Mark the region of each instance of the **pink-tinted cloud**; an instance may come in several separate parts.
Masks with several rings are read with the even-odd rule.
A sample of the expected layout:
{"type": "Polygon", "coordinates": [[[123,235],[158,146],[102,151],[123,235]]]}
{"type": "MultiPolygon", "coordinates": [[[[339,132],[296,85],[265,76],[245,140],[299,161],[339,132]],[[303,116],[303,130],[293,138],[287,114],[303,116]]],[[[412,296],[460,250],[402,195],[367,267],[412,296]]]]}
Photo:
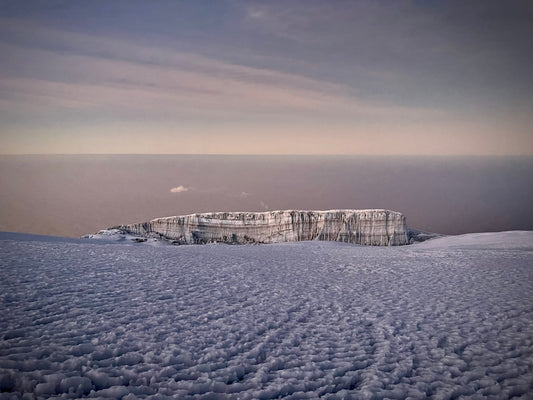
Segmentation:
{"type": "MultiPolygon", "coordinates": [[[[313,116],[320,115],[335,117],[362,114],[379,115],[383,117],[420,113],[420,110],[365,101],[350,94],[348,88],[341,85],[272,70],[236,65],[194,54],[178,53],[171,49],[147,47],[126,41],[61,31],[18,21],[0,19],[5,28],[24,35],[37,35],[71,48],[70,52],[59,52],[13,45],[0,42],[0,53],[9,55],[15,63],[26,64],[39,59],[43,73],[39,78],[5,76],[0,78],[0,86],[11,93],[9,98],[17,108],[23,103],[53,108],[103,109],[119,115],[130,113],[137,114],[142,111],[146,118],[159,118],[163,115],[194,114],[198,116],[229,115],[257,115],[265,117],[280,116],[287,118],[305,115],[313,116]],[[85,50],[78,53],[76,49],[85,50]]],[[[425,110],[432,114],[436,110],[425,110]]]]}
{"type": "Polygon", "coordinates": [[[182,185],[179,185],[179,186],[171,188],[170,191],[172,193],[181,193],[186,192],[190,190],[191,189],[182,185]]]}

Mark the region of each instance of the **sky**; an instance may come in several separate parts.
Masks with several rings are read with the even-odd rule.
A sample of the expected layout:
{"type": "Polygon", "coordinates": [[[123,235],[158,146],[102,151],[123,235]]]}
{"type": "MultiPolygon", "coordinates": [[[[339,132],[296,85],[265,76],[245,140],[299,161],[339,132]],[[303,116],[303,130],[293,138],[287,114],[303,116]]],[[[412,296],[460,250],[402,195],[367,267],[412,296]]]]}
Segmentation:
{"type": "Polygon", "coordinates": [[[128,1],[124,0],[62,1],[57,0],[37,1],[0,0],[0,154],[258,154],[533,155],[533,0],[490,1],[255,1],[128,1]]]}

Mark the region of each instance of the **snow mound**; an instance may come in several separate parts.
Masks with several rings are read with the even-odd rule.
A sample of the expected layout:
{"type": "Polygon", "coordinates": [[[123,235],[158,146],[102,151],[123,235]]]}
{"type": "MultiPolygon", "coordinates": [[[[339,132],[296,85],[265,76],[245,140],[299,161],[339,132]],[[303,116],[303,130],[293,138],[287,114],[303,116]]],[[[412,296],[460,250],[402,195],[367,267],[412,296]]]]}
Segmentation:
{"type": "Polygon", "coordinates": [[[533,231],[506,231],[504,232],[472,233],[468,234],[449,236],[438,237],[423,243],[417,244],[420,248],[431,249],[465,249],[514,250],[533,250],[533,231]]]}
{"type": "Polygon", "coordinates": [[[530,398],[533,388],[533,254],[530,249],[533,232],[507,232],[496,234],[446,237],[404,247],[366,247],[333,242],[306,242],[251,246],[147,246],[114,241],[59,240],[0,233],[0,314],[0,379],[0,399],[58,398],[141,399],[269,399],[282,398],[373,399],[530,398]]]}

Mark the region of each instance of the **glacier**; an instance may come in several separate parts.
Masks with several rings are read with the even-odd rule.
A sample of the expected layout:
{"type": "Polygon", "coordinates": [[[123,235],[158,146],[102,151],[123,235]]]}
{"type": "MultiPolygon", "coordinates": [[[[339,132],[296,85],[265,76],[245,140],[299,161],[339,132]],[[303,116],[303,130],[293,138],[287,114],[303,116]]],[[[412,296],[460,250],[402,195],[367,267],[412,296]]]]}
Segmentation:
{"type": "Polygon", "coordinates": [[[200,213],[182,216],[174,216],[154,219],[148,222],[122,225],[113,228],[141,236],[157,236],[172,240],[176,244],[230,243],[235,244],[264,243],[273,243],[318,240],[377,246],[395,246],[409,244],[409,237],[405,218],[402,213],[383,209],[375,209],[359,210],[345,209],[343,210],[311,211],[307,210],[283,210],[263,212],[224,212],[200,213]]]}
{"type": "Polygon", "coordinates": [[[322,241],[281,243],[264,246],[211,244],[196,246],[149,245],[132,241],[72,239],[0,233],[0,316],[0,388],[0,399],[96,398],[101,399],[319,399],[530,399],[533,388],[533,231],[453,235],[407,246],[390,247],[364,246],[322,241]]]}

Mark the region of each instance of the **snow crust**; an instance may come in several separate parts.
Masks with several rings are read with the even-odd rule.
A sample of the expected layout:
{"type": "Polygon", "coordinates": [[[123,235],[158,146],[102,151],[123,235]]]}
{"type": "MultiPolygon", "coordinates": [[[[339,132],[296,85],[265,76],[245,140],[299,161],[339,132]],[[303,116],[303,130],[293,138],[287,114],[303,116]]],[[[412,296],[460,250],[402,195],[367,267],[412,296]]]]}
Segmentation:
{"type": "Polygon", "coordinates": [[[533,232],[507,232],[446,237],[404,247],[366,247],[333,242],[282,243],[263,246],[147,246],[128,241],[61,240],[0,233],[0,398],[79,398],[124,399],[147,398],[219,399],[326,398],[330,399],[483,398],[531,398],[533,379],[533,232]]]}

